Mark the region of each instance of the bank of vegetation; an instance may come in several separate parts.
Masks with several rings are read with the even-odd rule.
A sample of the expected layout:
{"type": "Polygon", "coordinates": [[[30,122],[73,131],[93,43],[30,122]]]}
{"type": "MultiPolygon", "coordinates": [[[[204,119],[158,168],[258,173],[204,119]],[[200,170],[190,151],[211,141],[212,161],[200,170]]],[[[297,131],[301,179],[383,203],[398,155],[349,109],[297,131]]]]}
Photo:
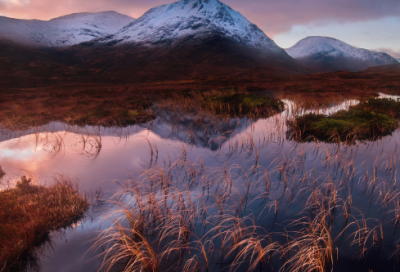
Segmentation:
{"type": "Polygon", "coordinates": [[[299,140],[312,140],[316,139],[330,141],[346,141],[350,142],[356,140],[375,139],[392,133],[398,126],[398,121],[400,117],[400,103],[390,99],[370,99],[350,108],[347,112],[343,110],[329,116],[320,114],[308,114],[298,117],[288,122],[289,129],[288,133],[291,138],[299,140]]]}
{"type": "Polygon", "coordinates": [[[225,88],[227,89],[213,90],[205,90],[187,89],[183,91],[177,92],[174,90],[164,90],[163,97],[170,102],[173,100],[175,104],[189,112],[194,109],[199,112],[201,111],[205,111],[214,115],[229,117],[241,117],[258,118],[271,116],[284,110],[284,103],[276,99],[270,97],[259,90],[253,90],[234,88],[225,88]]]}
{"type": "Polygon", "coordinates": [[[62,177],[57,178],[52,186],[46,187],[32,184],[31,180],[23,176],[17,183],[15,188],[0,191],[0,243],[1,247],[0,254],[0,271],[17,271],[26,265],[26,260],[35,255],[36,246],[42,243],[43,239],[46,239],[50,232],[64,228],[79,220],[83,215],[88,206],[87,198],[82,195],[74,184],[70,181],[62,177]]]}

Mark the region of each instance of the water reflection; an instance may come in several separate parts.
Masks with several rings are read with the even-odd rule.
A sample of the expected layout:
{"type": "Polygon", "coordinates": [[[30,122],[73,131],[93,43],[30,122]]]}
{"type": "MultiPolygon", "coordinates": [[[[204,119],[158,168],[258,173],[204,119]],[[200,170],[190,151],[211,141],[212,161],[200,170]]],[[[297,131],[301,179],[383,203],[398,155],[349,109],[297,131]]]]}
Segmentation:
{"type": "Polygon", "coordinates": [[[175,105],[173,109],[169,108],[159,108],[156,106],[153,110],[157,116],[151,125],[150,130],[164,138],[171,139],[176,139],[183,142],[202,147],[206,147],[215,150],[219,149],[222,144],[235,135],[246,129],[254,121],[249,118],[229,118],[211,114],[204,112],[188,112],[175,105]]]}
{"type": "Polygon", "coordinates": [[[283,100],[287,108],[287,113],[290,115],[300,116],[313,113],[314,114],[332,115],[339,111],[344,110],[348,110],[351,106],[355,106],[359,104],[361,102],[358,100],[353,99],[340,102],[332,102],[331,104],[327,105],[324,107],[318,107],[314,109],[305,109],[301,107],[300,107],[293,101],[286,99],[283,100]]]}
{"type": "MultiPolygon", "coordinates": [[[[100,251],[88,251],[99,231],[108,227],[111,222],[103,221],[103,214],[119,208],[104,201],[126,186],[136,187],[145,186],[147,192],[158,189],[160,179],[152,179],[161,173],[168,177],[178,191],[203,199],[212,213],[219,209],[219,203],[228,210],[241,206],[240,216],[250,215],[250,210],[257,215],[257,223],[270,232],[283,232],[288,220],[300,219],[303,215],[305,205],[315,192],[323,192],[327,196],[336,196],[347,204],[337,204],[332,233],[338,235],[341,240],[337,245],[340,259],[346,260],[335,266],[335,271],[354,271],[354,267],[348,266],[354,254],[354,241],[348,238],[359,230],[356,223],[364,217],[368,219],[364,229],[373,239],[364,242],[374,243],[374,232],[381,228],[385,236],[379,253],[368,262],[367,270],[393,266],[393,258],[386,262],[395,251],[399,236],[396,225],[396,214],[400,211],[397,202],[399,191],[397,162],[399,158],[398,145],[399,132],[376,141],[350,145],[319,143],[299,143],[286,140],[286,119],[294,114],[306,114],[308,110],[298,109],[293,102],[286,101],[286,111],[270,118],[251,121],[244,119],[213,119],[209,116],[196,117],[192,114],[185,115],[169,111],[163,112],[150,124],[125,128],[68,127],[59,123],[19,133],[3,132],[0,144],[0,163],[7,174],[3,180],[10,181],[27,173],[37,177],[37,182],[45,183],[56,173],[64,173],[79,180],[80,190],[92,192],[94,205],[86,219],[71,229],[51,235],[53,248],[45,248],[40,260],[41,271],[97,271],[103,260],[95,257],[100,251]],[[343,205],[350,206],[348,223],[341,214],[343,205]],[[200,198],[205,187],[209,191],[208,198],[200,198]],[[341,233],[343,224],[350,225],[345,233],[341,233]],[[226,186],[226,180],[232,180],[231,186],[226,186]]],[[[350,101],[317,110],[321,113],[330,114],[356,104],[358,101],[350,101]]],[[[275,237],[278,242],[286,239],[275,237]]],[[[214,266],[213,269],[228,269],[214,266]]]]}
{"type": "Polygon", "coordinates": [[[390,99],[397,101],[399,101],[400,100],[400,96],[396,95],[390,95],[382,93],[379,93],[379,98],[383,98],[390,99]]]}

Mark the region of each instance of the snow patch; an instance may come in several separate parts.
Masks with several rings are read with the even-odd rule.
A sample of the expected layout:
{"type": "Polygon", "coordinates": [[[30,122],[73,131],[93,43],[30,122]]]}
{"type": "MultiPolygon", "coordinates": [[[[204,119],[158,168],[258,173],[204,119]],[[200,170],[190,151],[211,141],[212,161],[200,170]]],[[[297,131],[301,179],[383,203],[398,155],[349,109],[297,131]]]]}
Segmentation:
{"type": "Polygon", "coordinates": [[[178,41],[183,38],[191,40],[201,39],[216,34],[232,39],[244,45],[265,49],[279,51],[284,51],[279,47],[258,28],[238,12],[217,0],[181,0],[174,3],[152,8],[141,17],[125,27],[111,37],[108,37],[99,42],[115,44],[120,43],[144,43],[149,45],[167,41],[178,41]]]}
{"type": "Polygon", "coordinates": [[[72,14],[53,19],[49,21],[31,20],[21,20],[4,17],[0,17],[0,38],[8,40],[25,45],[32,46],[58,47],[63,46],[70,46],[91,40],[100,37],[112,34],[116,32],[133,21],[135,20],[128,16],[111,11],[106,12],[94,13],[80,13],[72,14]]]}
{"type": "Polygon", "coordinates": [[[375,52],[361,48],[357,48],[339,40],[333,38],[325,37],[315,36],[313,37],[308,37],[300,41],[290,48],[286,49],[286,52],[292,57],[296,59],[307,58],[315,56],[325,57],[342,58],[353,60],[362,61],[366,63],[370,63],[372,65],[381,65],[395,63],[396,61],[394,58],[385,53],[379,52],[375,52]]]}

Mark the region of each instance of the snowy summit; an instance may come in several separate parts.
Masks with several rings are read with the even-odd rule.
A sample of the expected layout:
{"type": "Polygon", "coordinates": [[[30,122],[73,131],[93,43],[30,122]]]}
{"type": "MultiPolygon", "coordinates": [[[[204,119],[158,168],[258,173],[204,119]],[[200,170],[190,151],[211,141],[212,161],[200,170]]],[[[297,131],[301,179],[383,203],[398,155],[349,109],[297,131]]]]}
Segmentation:
{"type": "Polygon", "coordinates": [[[365,69],[369,67],[397,63],[396,59],[385,53],[372,51],[360,48],[357,48],[339,40],[327,37],[313,36],[315,37],[308,37],[300,41],[290,48],[286,49],[286,51],[290,56],[311,66],[315,64],[321,65],[325,63],[327,70],[331,65],[330,70],[345,70],[356,71],[365,69]]]}
{"type": "Polygon", "coordinates": [[[6,40],[29,46],[44,47],[52,47],[69,46],[77,44],[114,33],[133,21],[134,19],[128,16],[111,11],[106,12],[92,13],[78,13],[60,17],[48,21],[32,20],[22,20],[9,18],[0,16],[0,39],[6,40]]]}
{"type": "Polygon", "coordinates": [[[116,44],[125,43],[139,43],[151,45],[162,43],[170,43],[172,44],[183,41],[196,41],[213,35],[217,35],[232,39],[241,44],[258,48],[276,51],[283,51],[272,40],[265,35],[263,31],[249,21],[238,12],[217,0],[181,0],[178,2],[161,6],[151,9],[142,16],[115,34],[101,41],[106,43],[109,42],[116,44]]]}

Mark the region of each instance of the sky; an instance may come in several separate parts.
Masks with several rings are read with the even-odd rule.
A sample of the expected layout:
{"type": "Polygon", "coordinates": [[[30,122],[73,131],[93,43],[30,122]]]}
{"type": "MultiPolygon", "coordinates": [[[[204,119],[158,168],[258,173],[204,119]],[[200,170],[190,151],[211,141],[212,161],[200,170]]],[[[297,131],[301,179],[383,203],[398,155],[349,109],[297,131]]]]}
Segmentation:
{"type": "MultiPolygon", "coordinates": [[[[286,48],[293,46],[297,41],[308,36],[326,36],[336,38],[358,47],[386,52],[400,59],[400,0],[221,0],[226,4],[243,14],[247,19],[256,24],[281,47],[286,48]]],[[[46,20],[75,12],[95,12],[113,10],[137,18],[149,9],[159,5],[175,2],[174,0],[64,0],[60,1],[52,0],[0,0],[0,16],[4,16],[21,19],[35,19],[46,20]]]]}

